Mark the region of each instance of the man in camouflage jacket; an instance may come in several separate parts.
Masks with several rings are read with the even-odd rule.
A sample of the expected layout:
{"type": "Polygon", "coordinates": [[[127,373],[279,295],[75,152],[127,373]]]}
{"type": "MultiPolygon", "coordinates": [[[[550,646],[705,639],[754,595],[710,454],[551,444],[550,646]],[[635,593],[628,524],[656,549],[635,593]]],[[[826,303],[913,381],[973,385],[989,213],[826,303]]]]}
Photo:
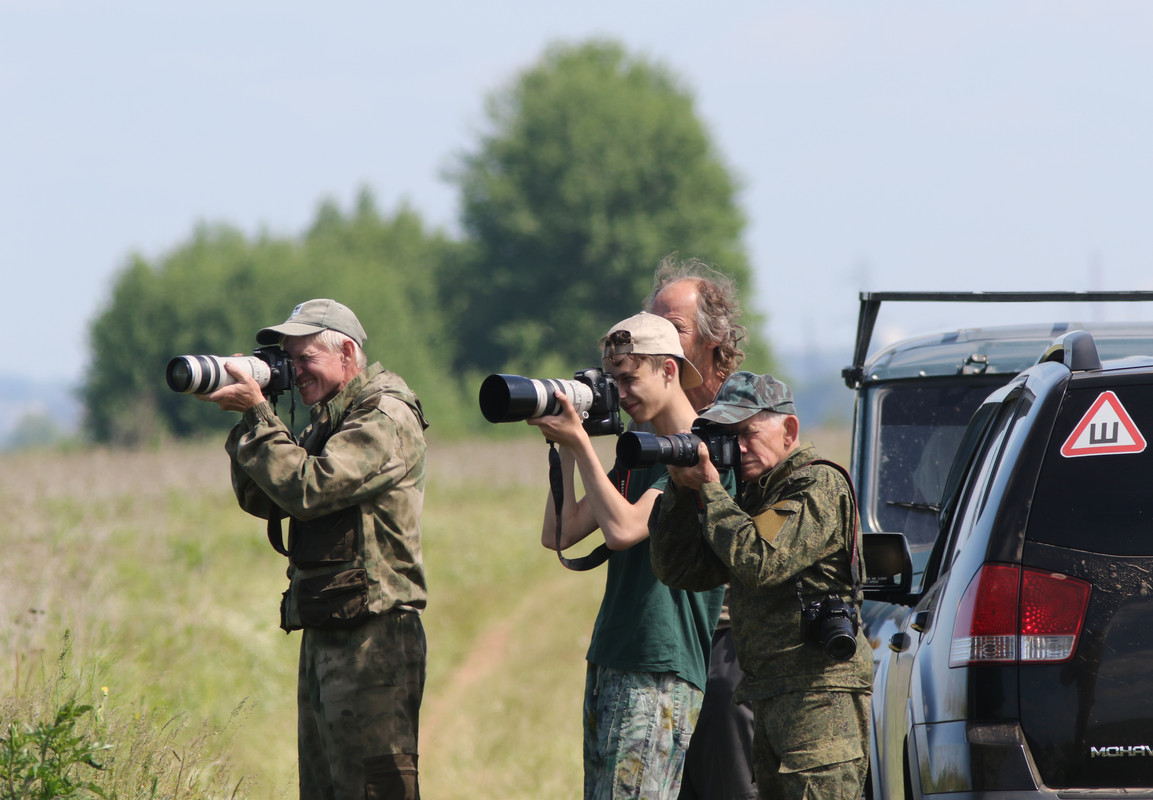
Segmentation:
{"type": "Polygon", "coordinates": [[[289,587],[281,601],[281,625],[287,631],[302,630],[298,683],[298,740],[301,798],[330,800],[391,798],[418,799],[417,728],[426,670],[426,644],[420,614],[427,601],[420,537],[425,475],[425,422],[418,399],[400,377],[375,363],[366,367],[363,329],[351,310],[333,300],[312,300],[298,306],[284,324],[260,330],[256,338],[261,345],[281,343],[293,360],[297,390],[311,410],[311,423],[298,444],[251,377],[229,368],[236,382],[204,397],[225,409],[243,412],[225,445],[231,459],[233,487],[242,509],[272,521],[268,529],[273,546],[289,559],[289,587]],[[289,517],[287,547],[279,534],[280,515],[289,517]]]}
{"type": "Polygon", "coordinates": [[[872,674],[871,649],[864,635],[858,631],[839,660],[811,635],[803,633],[801,608],[834,596],[859,612],[859,577],[854,577],[859,546],[855,504],[847,478],[830,462],[820,462],[814,448],[798,444],[799,425],[790,389],[770,376],[737,371],[723,383],[714,406],[702,414],[701,421],[722,425],[739,436],[742,484],[735,500],[725,491],[702,443],[696,467],[668,467],[676,490],[666,490],[650,518],[653,570],[665,584],[694,591],[730,582],[731,618],[738,656],[745,674],[735,699],[752,701],[755,717],[753,753],[754,772],[760,795],[766,798],[859,798],[863,792],[868,760],[868,707],[872,674]]]}

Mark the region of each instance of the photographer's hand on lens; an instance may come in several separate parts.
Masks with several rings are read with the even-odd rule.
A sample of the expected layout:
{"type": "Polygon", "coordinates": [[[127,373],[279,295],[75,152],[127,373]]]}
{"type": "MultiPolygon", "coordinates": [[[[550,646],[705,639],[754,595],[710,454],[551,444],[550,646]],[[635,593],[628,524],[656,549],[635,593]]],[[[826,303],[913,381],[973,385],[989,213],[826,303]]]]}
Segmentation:
{"type": "Polygon", "coordinates": [[[583,427],[583,421],[581,417],[576,411],[571,401],[563,392],[557,391],[555,395],[562,409],[558,414],[552,414],[526,419],[528,424],[539,428],[546,439],[566,447],[573,448],[589,437],[583,427]]]}
{"type": "Polygon", "coordinates": [[[697,491],[706,483],[720,482],[720,474],[710,459],[708,447],[704,442],[699,442],[698,447],[698,463],[690,467],[666,466],[670,477],[679,486],[697,491]]]}
{"type": "Polygon", "coordinates": [[[249,373],[230,363],[226,363],[223,368],[237,381],[207,394],[199,394],[193,395],[201,400],[216,403],[222,410],[244,412],[265,400],[261,387],[252,377],[249,373]]]}

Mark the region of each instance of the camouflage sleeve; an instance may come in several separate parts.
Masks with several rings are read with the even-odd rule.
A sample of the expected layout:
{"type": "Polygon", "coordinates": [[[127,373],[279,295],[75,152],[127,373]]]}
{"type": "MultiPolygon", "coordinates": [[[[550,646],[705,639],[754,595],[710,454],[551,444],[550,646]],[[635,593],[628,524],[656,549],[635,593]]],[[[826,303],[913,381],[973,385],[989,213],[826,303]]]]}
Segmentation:
{"type": "MultiPolygon", "coordinates": [[[[250,433],[256,420],[270,417],[283,426],[269,407],[266,415],[254,411],[246,412],[230,431],[225,444],[225,449],[230,459],[231,482],[240,507],[247,512],[258,517],[267,519],[272,506],[271,500],[238,463],[236,456],[241,439],[250,433]]],[[[284,436],[288,437],[288,432],[286,427],[284,436]]]]}
{"type": "Polygon", "coordinates": [[[285,426],[264,403],[245,413],[252,416],[250,430],[239,437],[235,445],[234,463],[261,490],[287,514],[303,520],[312,519],[361,502],[390,488],[406,475],[423,451],[423,434],[415,416],[406,404],[394,398],[382,397],[379,402],[353,407],[319,454],[312,455],[292,441],[285,426]]]}
{"type": "Polygon", "coordinates": [[[794,581],[801,572],[819,563],[833,561],[845,553],[847,494],[843,479],[831,470],[819,469],[813,471],[802,480],[791,482],[773,503],[751,515],[742,510],[721,488],[708,483],[702,490],[705,507],[705,535],[719,559],[732,571],[733,578],[747,586],[770,587],[794,581]]]}
{"type": "Polygon", "coordinates": [[[727,570],[704,540],[696,492],[678,487],[671,482],[654,507],[649,519],[650,553],[653,572],[660,581],[671,588],[695,591],[706,591],[728,582],[727,570]]]}

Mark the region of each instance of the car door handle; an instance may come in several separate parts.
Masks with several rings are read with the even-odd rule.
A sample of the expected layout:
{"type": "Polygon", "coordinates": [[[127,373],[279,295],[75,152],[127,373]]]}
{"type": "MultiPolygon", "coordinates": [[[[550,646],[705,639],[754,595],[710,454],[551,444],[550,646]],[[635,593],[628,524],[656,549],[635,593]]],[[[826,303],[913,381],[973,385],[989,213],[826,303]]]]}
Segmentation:
{"type": "Polygon", "coordinates": [[[912,621],[909,627],[921,634],[929,627],[932,617],[932,613],[926,609],[915,613],[912,621]]]}
{"type": "Polygon", "coordinates": [[[903,652],[909,648],[911,642],[911,638],[908,633],[902,631],[892,635],[889,641],[889,649],[897,653],[903,652]]]}

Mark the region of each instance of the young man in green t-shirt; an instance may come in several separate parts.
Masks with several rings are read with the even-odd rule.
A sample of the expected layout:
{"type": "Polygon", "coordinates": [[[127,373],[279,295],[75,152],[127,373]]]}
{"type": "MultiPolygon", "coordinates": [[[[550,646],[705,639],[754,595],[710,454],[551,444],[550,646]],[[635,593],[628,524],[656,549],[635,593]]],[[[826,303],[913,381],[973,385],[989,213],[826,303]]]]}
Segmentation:
{"type": "MultiPolygon", "coordinates": [[[[561,413],[527,420],[560,447],[563,494],[560,549],[568,548],[599,529],[610,552],[605,590],[589,649],[584,706],[585,800],[626,797],[677,798],[684,758],[703,698],[712,633],[720,613],[724,587],[701,593],[670,589],[656,579],[651,569],[647,519],[669,478],[663,465],[618,474],[616,468],[606,474],[571,402],[560,392],[561,413]],[[578,469],[586,493],[576,499],[574,475],[578,469]]],[[[689,431],[697,415],[684,390],[701,384],[701,374],[685,359],[676,329],[667,319],[643,312],[615,325],[601,341],[604,368],[617,381],[622,408],[636,423],[650,423],[658,436],[689,431]]],[[[557,548],[556,519],[551,491],[542,529],[542,545],[557,548]]]]}

